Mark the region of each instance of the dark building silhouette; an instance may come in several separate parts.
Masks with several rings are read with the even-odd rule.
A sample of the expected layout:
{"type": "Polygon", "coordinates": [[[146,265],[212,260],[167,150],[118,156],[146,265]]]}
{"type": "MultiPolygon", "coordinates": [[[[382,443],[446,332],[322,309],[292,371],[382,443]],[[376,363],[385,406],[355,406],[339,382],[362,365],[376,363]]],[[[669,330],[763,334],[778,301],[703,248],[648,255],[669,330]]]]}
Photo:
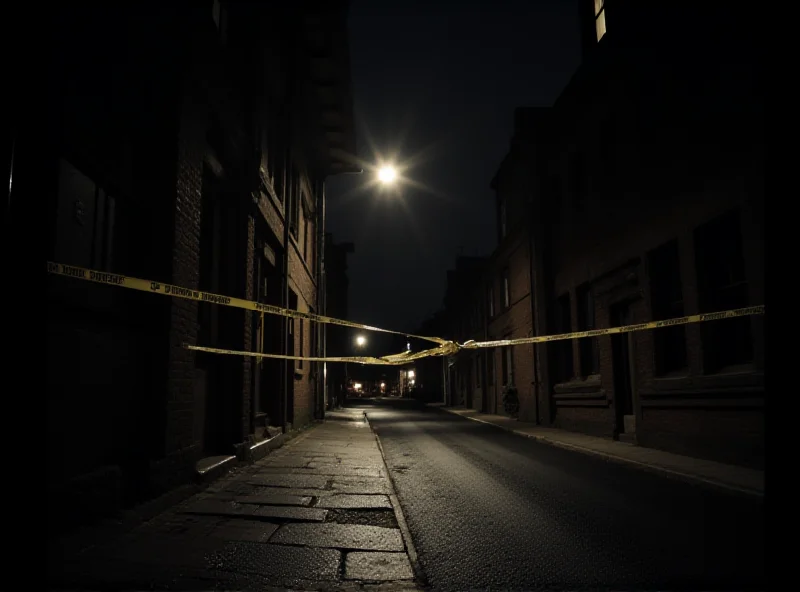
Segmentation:
{"type": "MultiPolygon", "coordinates": [[[[486,266],[486,259],[481,257],[457,256],[454,269],[448,270],[444,300],[444,307],[448,329],[445,334],[446,338],[461,343],[471,340],[480,341],[485,339],[485,307],[481,288],[486,266]]],[[[452,359],[448,369],[448,403],[473,407],[479,399],[480,393],[475,392],[477,385],[482,383],[482,368],[477,364],[483,352],[479,350],[462,350],[452,359]]]]}
{"type": "MultiPolygon", "coordinates": [[[[497,214],[497,246],[489,258],[484,274],[483,308],[487,322],[486,333],[488,341],[531,337],[532,333],[530,224],[528,218],[531,194],[529,189],[530,165],[524,147],[546,115],[548,109],[522,108],[516,110],[514,117],[514,131],[509,151],[501,163],[490,185],[495,193],[495,210],[497,214]]],[[[518,346],[481,350],[477,355],[476,364],[485,366],[483,383],[474,385],[484,393],[482,410],[491,413],[506,414],[503,404],[503,391],[510,386],[516,387],[520,401],[519,418],[535,422],[537,415],[534,394],[535,369],[531,362],[533,354],[533,345],[518,346]]]]}
{"type": "MultiPolygon", "coordinates": [[[[347,6],[344,2],[286,4],[176,1],[157,5],[85,3],[49,9],[58,25],[50,92],[53,125],[43,144],[49,149],[15,153],[21,171],[36,170],[36,177],[24,177],[13,200],[41,203],[49,260],[317,313],[321,296],[324,187],[327,176],[349,171],[355,151],[346,24],[347,6]]],[[[48,437],[58,444],[48,448],[49,486],[58,520],[64,503],[97,514],[148,498],[191,479],[197,460],[212,456],[245,458],[269,425],[284,429],[308,423],[323,412],[322,365],[193,352],[184,344],[269,353],[317,354],[323,350],[318,325],[185,299],[163,297],[60,277],[48,278],[47,379],[48,437]]]]}
{"type": "MultiPolygon", "coordinates": [[[[332,235],[328,233],[325,238],[326,280],[326,315],[343,320],[348,318],[348,302],[349,280],[347,274],[347,256],[355,251],[353,242],[335,243],[332,235]]],[[[338,363],[326,364],[327,384],[326,402],[328,408],[333,408],[342,404],[346,393],[346,369],[344,364],[338,363]]],[[[333,325],[328,325],[323,329],[326,333],[327,356],[344,356],[351,355],[351,345],[349,340],[352,330],[344,327],[333,325]]]]}
{"type": "MultiPolygon", "coordinates": [[[[581,3],[584,61],[551,109],[516,111],[533,117],[527,133],[517,135],[496,179],[509,178],[509,192],[528,202],[531,310],[530,333],[540,335],[616,326],[764,304],[763,107],[757,15],[715,3],[679,3],[672,19],[652,3],[589,0],[581,3]]],[[[520,391],[520,416],[540,423],[694,456],[754,466],[763,464],[764,348],[763,317],[755,316],[538,345],[524,356],[534,388],[520,391]]],[[[498,198],[503,195],[503,183],[496,183],[498,198]]]]}
{"type": "MultiPolygon", "coordinates": [[[[435,356],[417,359],[408,367],[413,369],[415,373],[415,381],[413,393],[414,398],[426,402],[445,402],[444,380],[447,374],[446,366],[447,362],[446,358],[435,356]]],[[[447,310],[440,310],[429,317],[414,333],[415,335],[433,337],[440,337],[449,333],[447,310]]],[[[428,348],[435,347],[434,343],[425,343],[421,348],[428,348]]]]}

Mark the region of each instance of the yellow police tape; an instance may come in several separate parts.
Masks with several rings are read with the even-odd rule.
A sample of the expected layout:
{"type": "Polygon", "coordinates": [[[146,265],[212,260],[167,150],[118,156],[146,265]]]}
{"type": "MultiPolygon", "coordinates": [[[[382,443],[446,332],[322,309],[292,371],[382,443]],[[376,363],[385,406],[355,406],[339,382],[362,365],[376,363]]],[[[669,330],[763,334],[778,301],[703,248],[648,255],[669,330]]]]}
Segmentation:
{"type": "Polygon", "coordinates": [[[548,342],[569,339],[574,339],[640,331],[665,327],[738,317],[764,314],[765,310],[764,304],[756,306],[712,313],[692,315],[676,318],[639,324],[561,334],[506,340],[500,340],[481,342],[469,341],[458,346],[462,349],[468,349],[487,348],[548,342]]]}
{"type": "Polygon", "coordinates": [[[363,364],[402,365],[426,357],[452,355],[463,349],[493,348],[599,336],[640,331],[672,326],[738,317],[765,314],[764,305],[712,313],[693,315],[677,318],[625,326],[535,337],[480,342],[472,341],[460,344],[437,337],[421,336],[379,328],[334,318],[264,304],[252,301],[205,292],[157,282],[52,262],[47,262],[48,273],[109,285],[204,302],[292,318],[306,319],[311,321],[416,338],[436,343],[438,347],[414,353],[406,352],[380,357],[357,356],[349,357],[306,357],[222,349],[184,344],[186,349],[218,354],[248,356],[258,358],[328,362],[346,362],[363,364]]]}
{"type": "Polygon", "coordinates": [[[420,336],[383,329],[353,322],[275,306],[248,300],[211,293],[143,279],[57,263],[48,262],[47,271],[51,274],[152,293],[193,300],[281,316],[365,330],[405,336],[429,341],[447,347],[451,342],[436,337],[420,336]]]}
{"type": "Polygon", "coordinates": [[[347,362],[364,364],[403,365],[424,357],[451,355],[462,350],[511,346],[599,336],[640,331],[679,325],[731,318],[764,314],[766,308],[762,305],[720,312],[694,315],[665,320],[611,328],[534,337],[480,342],[470,341],[460,344],[449,342],[454,346],[453,350],[443,347],[420,351],[413,354],[409,352],[377,358],[372,357],[313,358],[230,350],[224,350],[187,345],[183,346],[189,349],[214,353],[257,357],[332,362],[347,362]]]}

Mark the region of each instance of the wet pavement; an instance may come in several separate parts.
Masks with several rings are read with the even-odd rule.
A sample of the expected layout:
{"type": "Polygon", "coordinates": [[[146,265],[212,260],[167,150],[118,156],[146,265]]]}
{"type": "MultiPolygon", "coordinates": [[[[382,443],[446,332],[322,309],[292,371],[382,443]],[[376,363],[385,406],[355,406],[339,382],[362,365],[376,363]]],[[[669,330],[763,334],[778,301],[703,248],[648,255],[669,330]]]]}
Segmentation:
{"type": "Polygon", "coordinates": [[[252,465],[240,468],[191,498],[114,540],[98,540],[86,549],[60,549],[49,557],[50,590],[160,589],[167,590],[373,590],[399,591],[417,589],[406,545],[391,498],[393,492],[375,436],[359,412],[338,414],[252,465]]]}
{"type": "Polygon", "coordinates": [[[763,499],[680,481],[598,457],[549,445],[438,410],[397,399],[353,401],[350,405],[365,410],[378,437],[427,583],[434,590],[502,589],[509,590],[571,589],[660,590],[765,589],[763,499]]]}

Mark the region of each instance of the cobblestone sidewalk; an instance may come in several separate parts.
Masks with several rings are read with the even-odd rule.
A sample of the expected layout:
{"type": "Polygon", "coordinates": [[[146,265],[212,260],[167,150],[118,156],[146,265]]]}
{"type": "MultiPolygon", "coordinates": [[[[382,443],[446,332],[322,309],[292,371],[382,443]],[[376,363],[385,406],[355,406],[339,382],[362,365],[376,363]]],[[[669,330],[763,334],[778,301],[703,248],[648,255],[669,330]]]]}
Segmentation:
{"type": "Polygon", "coordinates": [[[133,589],[204,590],[417,590],[404,521],[399,511],[376,438],[361,414],[335,413],[332,418],[257,462],[222,478],[203,491],[116,540],[106,541],[49,567],[51,589],[68,590],[133,589]]]}

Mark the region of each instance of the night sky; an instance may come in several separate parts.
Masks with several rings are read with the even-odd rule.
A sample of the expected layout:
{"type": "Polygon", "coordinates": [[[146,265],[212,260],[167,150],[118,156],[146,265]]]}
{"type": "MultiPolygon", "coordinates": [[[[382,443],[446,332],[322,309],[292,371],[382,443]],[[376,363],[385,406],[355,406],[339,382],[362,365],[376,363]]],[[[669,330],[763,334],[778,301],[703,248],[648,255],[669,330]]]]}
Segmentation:
{"type": "Polygon", "coordinates": [[[496,244],[493,196],[489,183],[509,146],[515,106],[551,106],[579,64],[579,24],[575,0],[436,2],[417,0],[353,0],[350,15],[352,73],[359,156],[367,165],[383,158],[410,165],[402,175],[410,180],[392,194],[367,185],[376,177],[373,171],[331,178],[328,184],[327,228],[338,241],[354,241],[356,251],[349,257],[350,320],[409,332],[442,306],[447,270],[452,267],[457,255],[488,255],[496,244]]]}

